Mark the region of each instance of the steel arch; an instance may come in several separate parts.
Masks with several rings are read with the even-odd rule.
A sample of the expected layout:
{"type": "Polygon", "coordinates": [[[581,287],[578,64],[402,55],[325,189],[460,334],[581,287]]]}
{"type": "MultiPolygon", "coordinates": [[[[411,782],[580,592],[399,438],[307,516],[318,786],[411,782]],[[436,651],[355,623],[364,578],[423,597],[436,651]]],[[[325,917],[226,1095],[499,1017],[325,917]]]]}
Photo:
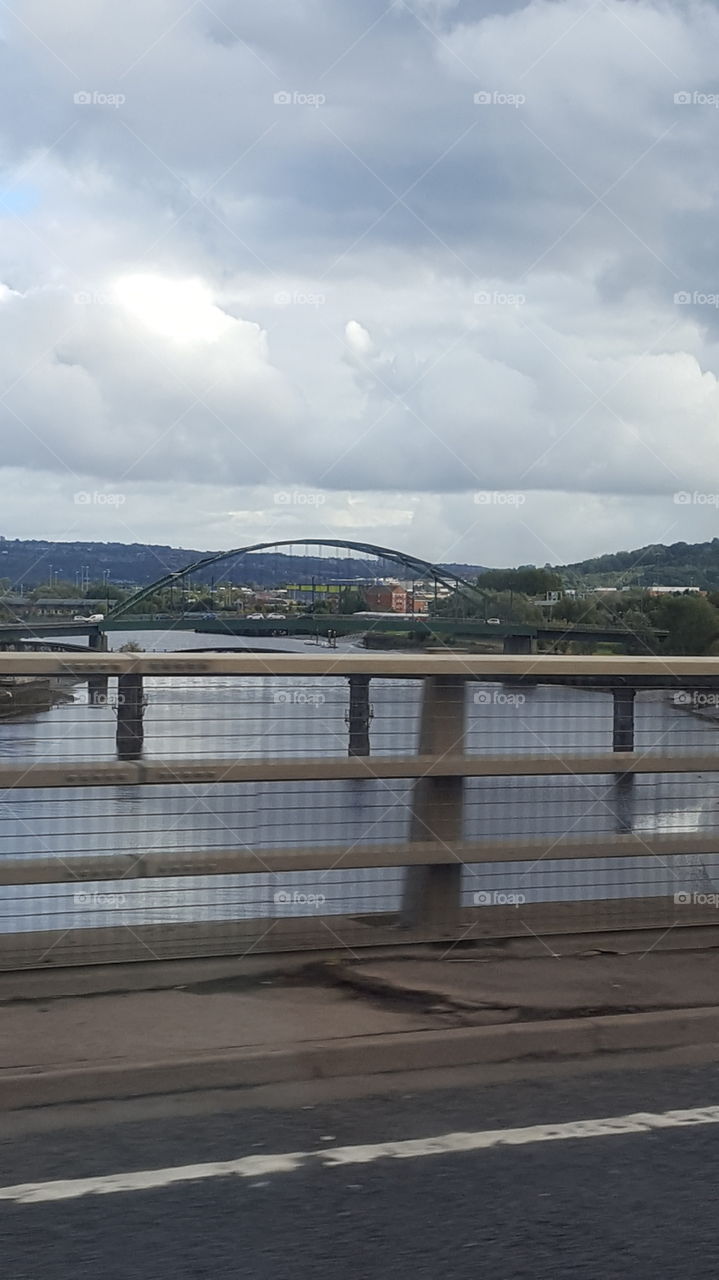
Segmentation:
{"type": "Polygon", "coordinates": [[[254,544],[228,551],[213,553],[189,564],[181,570],[167,574],[134,593],[126,600],[118,603],[108,612],[107,621],[114,620],[152,594],[191,574],[218,563],[255,552],[290,546],[307,546],[330,547],[363,552],[398,564],[403,567],[433,578],[451,589],[459,589],[473,600],[477,598],[477,592],[471,583],[455,574],[451,574],[428,561],[391,549],[354,541],[312,538],[304,539],[295,538],[254,544]]]}

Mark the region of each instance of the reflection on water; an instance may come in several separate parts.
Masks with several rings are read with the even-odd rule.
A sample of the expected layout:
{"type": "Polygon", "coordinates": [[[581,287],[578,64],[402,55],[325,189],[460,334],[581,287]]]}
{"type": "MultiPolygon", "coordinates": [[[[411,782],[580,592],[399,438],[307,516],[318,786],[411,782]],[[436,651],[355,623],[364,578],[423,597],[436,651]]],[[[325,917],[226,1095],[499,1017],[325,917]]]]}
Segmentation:
{"type": "MultiPolygon", "coordinates": [[[[409,838],[412,782],[369,780],[357,782],[222,784],[17,791],[0,799],[0,856],[136,853],[168,850],[249,849],[257,854],[257,875],[14,888],[1,890],[0,909],[4,931],[196,919],[239,919],[246,916],[310,914],[316,909],[302,901],[274,902],[277,887],[323,895],[322,914],[397,909],[404,872],[396,868],[273,875],[263,869],[262,850],[280,846],[341,846],[409,838]]],[[[277,757],[347,754],[347,679],[340,677],[312,681],[264,677],[146,678],[145,755],[149,759],[277,757]]],[[[465,839],[585,838],[620,831],[689,833],[717,829],[712,775],[648,775],[618,782],[615,776],[469,779],[466,784],[465,839]]],[[[500,694],[501,686],[473,684],[467,688],[467,751],[474,753],[604,752],[611,748],[612,702],[610,695],[583,690],[540,686],[500,694]]],[[[552,861],[551,856],[538,863],[491,864],[466,869],[466,894],[489,887],[521,892],[528,901],[647,896],[714,884],[719,870],[712,856],[552,861]]],[[[86,683],[73,687],[73,701],[37,715],[0,724],[0,755],[4,760],[53,761],[114,759],[116,719],[113,705],[89,706],[86,683]]],[[[641,694],[636,701],[636,748],[641,751],[708,752],[717,746],[718,725],[675,708],[664,695],[641,694]]],[[[421,690],[418,680],[373,680],[371,742],[374,754],[402,754],[416,751],[421,690]]],[[[201,648],[202,638],[191,633],[112,633],[113,649],[133,637],[148,650],[201,648]]],[[[305,642],[277,640],[262,646],[306,651],[305,642]]],[[[247,648],[249,643],[228,638],[227,648],[247,648]]]]}

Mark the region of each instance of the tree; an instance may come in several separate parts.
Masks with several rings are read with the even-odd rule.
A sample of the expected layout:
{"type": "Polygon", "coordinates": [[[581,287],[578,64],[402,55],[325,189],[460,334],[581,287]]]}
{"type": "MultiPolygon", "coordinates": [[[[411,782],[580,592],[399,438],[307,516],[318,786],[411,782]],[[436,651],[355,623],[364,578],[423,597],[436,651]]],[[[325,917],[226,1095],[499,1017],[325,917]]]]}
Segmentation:
{"type": "Polygon", "coordinates": [[[43,584],[33,589],[30,593],[30,598],[33,602],[40,598],[53,599],[73,599],[77,597],[78,590],[76,585],[66,580],[61,580],[51,585],[47,584],[43,584]]]}
{"type": "Polygon", "coordinates": [[[600,608],[596,600],[578,600],[564,597],[552,607],[552,621],[561,621],[573,624],[591,626],[606,623],[606,617],[602,615],[600,608]]]}
{"type": "Polygon", "coordinates": [[[477,582],[478,588],[499,591],[509,591],[521,593],[530,596],[544,595],[551,591],[561,591],[563,585],[561,576],[556,572],[545,569],[538,569],[533,566],[524,566],[517,569],[490,569],[481,574],[477,582]]]}
{"type": "Polygon", "coordinates": [[[189,602],[186,607],[186,611],[191,612],[209,612],[214,610],[214,604],[211,596],[205,596],[189,602]]]}
{"type": "Polygon", "coordinates": [[[653,620],[656,626],[667,629],[669,634],[664,651],[674,654],[704,654],[719,635],[719,612],[703,597],[693,595],[666,596],[658,600],[652,612],[653,620]]]}
{"type": "Polygon", "coordinates": [[[459,591],[450,596],[435,602],[430,602],[430,616],[441,617],[484,620],[493,617],[498,617],[503,621],[510,621],[532,623],[541,621],[543,617],[542,611],[524,594],[508,590],[504,591],[485,590],[478,587],[472,599],[464,591],[459,591]]]}
{"type": "Polygon", "coordinates": [[[339,601],[339,612],[343,614],[351,614],[366,610],[366,603],[360,593],[350,588],[344,588],[340,594],[339,601]]]}
{"type": "Polygon", "coordinates": [[[83,598],[90,599],[99,599],[103,598],[115,600],[124,600],[129,594],[126,590],[114,584],[101,581],[96,581],[89,584],[82,594],[83,598]]]}

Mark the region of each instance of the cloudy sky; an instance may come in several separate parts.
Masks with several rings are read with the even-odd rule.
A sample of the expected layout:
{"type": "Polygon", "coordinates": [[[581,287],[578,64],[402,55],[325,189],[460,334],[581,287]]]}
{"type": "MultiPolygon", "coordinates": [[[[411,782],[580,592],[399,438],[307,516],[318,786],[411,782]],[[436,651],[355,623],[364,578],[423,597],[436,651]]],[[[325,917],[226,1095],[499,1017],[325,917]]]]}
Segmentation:
{"type": "Polygon", "coordinates": [[[271,0],[4,0],[0,5],[0,420],[4,535],[160,542],[210,549],[302,535],[365,539],[435,559],[494,564],[559,562],[654,541],[699,540],[719,535],[717,153],[719,134],[719,13],[715,4],[621,0],[271,0]]]}

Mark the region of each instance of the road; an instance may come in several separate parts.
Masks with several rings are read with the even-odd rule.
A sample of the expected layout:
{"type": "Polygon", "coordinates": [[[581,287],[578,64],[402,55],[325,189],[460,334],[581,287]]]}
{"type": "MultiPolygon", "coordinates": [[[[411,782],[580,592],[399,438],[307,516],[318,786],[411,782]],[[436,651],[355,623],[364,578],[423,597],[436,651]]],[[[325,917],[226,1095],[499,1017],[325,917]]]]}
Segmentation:
{"type": "Polygon", "coordinates": [[[375,1080],[346,1097],[319,1085],[245,1093],[90,1106],[5,1117],[0,1145],[0,1188],[36,1182],[36,1202],[22,1203],[27,1191],[0,1202],[2,1269],[15,1280],[35,1280],[44,1276],[71,1280],[188,1280],[251,1277],[255,1280],[358,1280],[373,1277],[420,1280],[514,1280],[707,1278],[718,1274],[715,1190],[719,1168],[719,1111],[688,1126],[665,1113],[714,1106],[719,1102],[719,1068],[715,1063],[627,1067],[590,1075],[573,1068],[495,1069],[495,1078],[424,1090],[417,1076],[383,1085],[375,1080]],[[438,1152],[422,1140],[458,1132],[473,1134],[530,1127],[515,1145],[438,1152]],[[667,1127],[632,1133],[595,1125],[572,1137],[556,1125],[651,1112],[667,1127]],[[92,1195],[71,1187],[70,1198],[57,1199],[56,1179],[105,1179],[92,1195]],[[421,1140],[388,1156],[373,1145],[421,1140]],[[245,1161],[233,1174],[214,1166],[217,1161],[245,1161]],[[132,1174],[123,1184],[107,1176],[132,1174]]]}

